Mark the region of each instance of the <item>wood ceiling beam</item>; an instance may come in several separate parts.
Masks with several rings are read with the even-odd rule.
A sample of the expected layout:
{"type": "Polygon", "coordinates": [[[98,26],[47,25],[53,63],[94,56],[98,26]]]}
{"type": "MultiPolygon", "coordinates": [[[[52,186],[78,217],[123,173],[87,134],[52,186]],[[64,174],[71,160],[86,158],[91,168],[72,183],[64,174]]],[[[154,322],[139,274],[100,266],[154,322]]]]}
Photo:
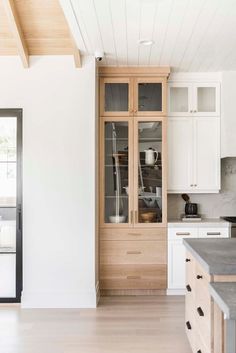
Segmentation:
{"type": "Polygon", "coordinates": [[[2,0],[8,20],[11,31],[16,42],[17,49],[23,65],[26,68],[30,67],[29,66],[29,57],[28,50],[24,36],[21,27],[18,14],[13,0],[2,0]]]}

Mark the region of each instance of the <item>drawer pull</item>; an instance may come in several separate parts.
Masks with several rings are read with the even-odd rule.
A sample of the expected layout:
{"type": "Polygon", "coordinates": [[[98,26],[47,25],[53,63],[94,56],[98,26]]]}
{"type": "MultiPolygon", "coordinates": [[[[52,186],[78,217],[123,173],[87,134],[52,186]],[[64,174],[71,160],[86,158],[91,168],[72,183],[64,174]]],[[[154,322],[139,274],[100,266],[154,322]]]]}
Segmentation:
{"type": "Polygon", "coordinates": [[[196,278],[198,279],[202,279],[204,277],[201,275],[197,275],[196,278]]]}
{"type": "Polygon", "coordinates": [[[197,353],[202,353],[202,351],[200,350],[198,350],[197,353]]]}
{"type": "Polygon", "coordinates": [[[140,233],[128,233],[128,235],[139,236],[143,235],[140,233]]]}
{"type": "Polygon", "coordinates": [[[190,285],[186,285],[186,288],[188,292],[191,292],[192,290],[190,285]]]}
{"type": "Polygon", "coordinates": [[[197,311],[199,315],[199,316],[203,317],[204,315],[204,313],[202,309],[200,308],[202,307],[198,307],[197,310],[197,311]]]}
{"type": "Polygon", "coordinates": [[[127,254],[141,254],[141,251],[127,251],[127,254]]]}
{"type": "Polygon", "coordinates": [[[185,261],[187,262],[191,262],[191,259],[187,258],[186,259],[185,261]]]}
{"type": "Polygon", "coordinates": [[[221,232],[207,232],[207,235],[221,235],[221,232]]]}
{"type": "Polygon", "coordinates": [[[186,325],[187,329],[190,330],[191,330],[192,327],[191,326],[190,322],[188,321],[187,320],[186,325]]]}
{"type": "Polygon", "coordinates": [[[177,232],[176,235],[179,236],[187,236],[192,234],[189,232],[177,232]]]}
{"type": "Polygon", "coordinates": [[[141,279],[141,277],[139,276],[127,276],[127,279],[141,279]]]}

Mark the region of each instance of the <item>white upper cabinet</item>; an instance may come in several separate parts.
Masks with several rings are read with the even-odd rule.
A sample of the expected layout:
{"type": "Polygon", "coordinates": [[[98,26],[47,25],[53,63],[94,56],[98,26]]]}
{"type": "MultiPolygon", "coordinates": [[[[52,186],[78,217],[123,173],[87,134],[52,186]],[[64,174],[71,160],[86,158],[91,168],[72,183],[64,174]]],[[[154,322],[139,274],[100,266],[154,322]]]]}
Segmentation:
{"type": "Polygon", "coordinates": [[[191,118],[185,117],[179,117],[178,119],[174,118],[168,118],[168,159],[169,163],[168,168],[168,187],[169,191],[176,190],[185,190],[191,192],[193,181],[192,159],[193,157],[192,141],[193,137],[193,130],[191,118]]]}
{"type": "Polygon", "coordinates": [[[220,116],[220,87],[219,83],[195,83],[171,82],[168,84],[169,96],[168,115],[171,116],[220,116]]]}
{"type": "Polygon", "coordinates": [[[168,120],[168,193],[180,193],[184,192],[195,193],[215,193],[219,192],[220,186],[220,117],[170,117],[168,120]]]}

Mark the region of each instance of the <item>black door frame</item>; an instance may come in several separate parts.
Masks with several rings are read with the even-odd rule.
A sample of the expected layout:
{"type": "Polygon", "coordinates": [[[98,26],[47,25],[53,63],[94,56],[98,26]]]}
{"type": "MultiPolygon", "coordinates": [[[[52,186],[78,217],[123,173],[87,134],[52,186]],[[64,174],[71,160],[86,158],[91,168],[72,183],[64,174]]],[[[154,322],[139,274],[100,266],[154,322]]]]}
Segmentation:
{"type": "Polygon", "coordinates": [[[23,110],[19,108],[15,109],[0,109],[0,117],[13,117],[17,118],[17,188],[16,211],[16,297],[6,298],[0,298],[0,303],[17,303],[21,302],[21,296],[23,285],[22,262],[22,120],[23,110]]]}

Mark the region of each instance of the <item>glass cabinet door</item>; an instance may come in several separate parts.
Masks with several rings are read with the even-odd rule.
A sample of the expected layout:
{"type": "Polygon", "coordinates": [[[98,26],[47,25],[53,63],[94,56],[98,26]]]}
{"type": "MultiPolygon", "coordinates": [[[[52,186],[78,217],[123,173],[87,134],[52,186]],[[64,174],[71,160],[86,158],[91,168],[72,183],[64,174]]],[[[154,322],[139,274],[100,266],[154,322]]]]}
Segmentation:
{"type": "Polygon", "coordinates": [[[135,115],[142,116],[146,115],[151,116],[163,115],[166,113],[164,108],[166,104],[163,104],[165,97],[166,92],[165,91],[165,81],[160,79],[153,79],[149,78],[143,79],[139,78],[135,80],[135,106],[134,111],[135,115]]]}
{"type": "Polygon", "coordinates": [[[136,124],[136,131],[137,135],[136,138],[137,148],[136,155],[137,161],[135,161],[134,166],[136,175],[135,179],[136,181],[135,186],[136,200],[135,223],[141,223],[146,225],[151,224],[162,223],[163,219],[162,209],[163,195],[163,150],[162,146],[163,132],[163,121],[153,120],[155,121],[138,121],[136,124]]]}
{"type": "Polygon", "coordinates": [[[101,84],[100,88],[101,92],[101,99],[100,103],[101,111],[101,116],[128,116],[133,113],[131,105],[130,93],[131,87],[130,80],[121,78],[103,78],[101,80],[101,84]]]}
{"type": "Polygon", "coordinates": [[[104,206],[102,224],[127,224],[131,222],[130,215],[130,196],[132,193],[132,183],[130,183],[129,156],[130,152],[129,137],[131,133],[130,128],[130,123],[127,121],[105,121],[103,125],[104,131],[103,130],[104,140],[104,165],[103,176],[102,174],[104,188],[103,192],[104,202],[104,206]]]}
{"type": "Polygon", "coordinates": [[[169,92],[168,96],[169,100],[169,105],[168,114],[172,116],[184,116],[188,115],[192,113],[191,109],[191,96],[192,88],[191,84],[180,83],[176,84],[174,83],[170,83],[169,86],[169,92]]]}
{"type": "Polygon", "coordinates": [[[219,85],[215,84],[195,84],[194,87],[194,96],[195,100],[194,105],[194,113],[198,115],[199,116],[215,116],[219,115],[219,85]]]}

